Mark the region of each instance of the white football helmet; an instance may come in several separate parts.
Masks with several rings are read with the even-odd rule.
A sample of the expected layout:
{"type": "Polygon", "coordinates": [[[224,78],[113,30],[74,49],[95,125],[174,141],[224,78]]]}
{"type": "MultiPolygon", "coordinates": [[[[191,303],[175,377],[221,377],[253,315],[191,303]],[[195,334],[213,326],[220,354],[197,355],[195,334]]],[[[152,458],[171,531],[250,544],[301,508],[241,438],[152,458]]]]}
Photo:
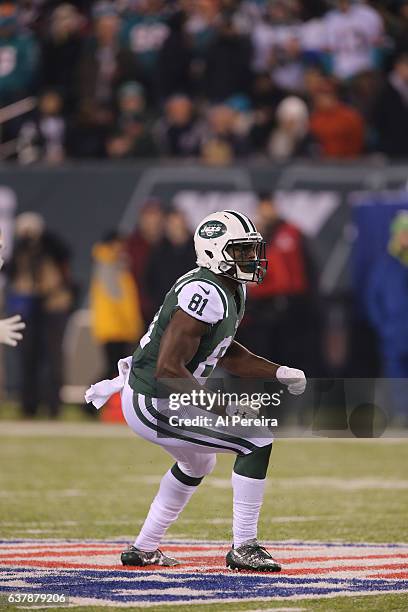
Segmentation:
{"type": "Polygon", "coordinates": [[[231,210],[226,210],[208,215],[199,224],[195,232],[194,241],[197,258],[197,264],[201,267],[209,269],[216,274],[227,276],[241,283],[251,282],[262,283],[267,267],[267,260],[265,256],[265,243],[261,235],[256,229],[251,220],[245,214],[231,210]]]}

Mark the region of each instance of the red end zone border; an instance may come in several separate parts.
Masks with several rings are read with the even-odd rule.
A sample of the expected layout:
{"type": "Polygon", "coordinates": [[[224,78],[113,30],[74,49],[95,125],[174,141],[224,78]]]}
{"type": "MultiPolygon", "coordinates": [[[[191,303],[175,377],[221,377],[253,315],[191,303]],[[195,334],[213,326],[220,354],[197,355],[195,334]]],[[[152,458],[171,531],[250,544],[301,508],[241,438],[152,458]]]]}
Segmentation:
{"type": "Polygon", "coordinates": [[[164,605],[168,604],[236,602],[369,595],[393,593],[408,593],[408,544],[331,543],[286,541],[267,543],[268,547],[283,566],[283,570],[277,574],[231,572],[225,568],[225,555],[229,548],[227,542],[181,541],[170,540],[163,544],[163,550],[182,562],[175,568],[150,567],[142,568],[125,568],[120,564],[119,555],[128,543],[122,540],[51,540],[0,540],[0,593],[60,593],[69,597],[70,605],[95,605],[115,607],[164,605]]]}

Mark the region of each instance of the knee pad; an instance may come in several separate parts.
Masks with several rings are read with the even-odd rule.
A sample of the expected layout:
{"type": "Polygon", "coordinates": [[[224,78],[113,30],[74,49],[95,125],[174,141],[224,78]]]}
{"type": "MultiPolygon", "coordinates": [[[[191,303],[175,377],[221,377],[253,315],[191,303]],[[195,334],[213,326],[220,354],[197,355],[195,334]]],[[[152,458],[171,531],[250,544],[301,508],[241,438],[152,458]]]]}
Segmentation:
{"type": "Polygon", "coordinates": [[[260,447],[248,454],[239,456],[237,458],[234,465],[234,472],[240,475],[257,479],[264,479],[266,476],[272,447],[272,443],[266,446],[260,447]]]}
{"type": "Polygon", "coordinates": [[[177,463],[179,467],[186,475],[197,478],[200,478],[205,476],[212,472],[215,466],[216,462],[216,454],[201,454],[197,453],[189,459],[188,462],[182,462],[178,461],[177,463]]]}

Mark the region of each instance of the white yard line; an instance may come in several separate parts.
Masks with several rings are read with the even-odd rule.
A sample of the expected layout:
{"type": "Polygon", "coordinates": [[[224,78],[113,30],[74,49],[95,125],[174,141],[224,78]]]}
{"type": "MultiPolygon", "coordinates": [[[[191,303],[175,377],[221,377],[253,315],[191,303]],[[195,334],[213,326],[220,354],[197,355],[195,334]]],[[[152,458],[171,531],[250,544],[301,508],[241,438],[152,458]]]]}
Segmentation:
{"type": "Polygon", "coordinates": [[[120,424],[93,423],[85,422],[76,423],[64,422],[32,421],[28,422],[22,421],[0,421],[0,437],[35,437],[39,436],[62,437],[80,437],[103,438],[108,437],[131,438],[136,436],[127,426],[120,424]]]}
{"type": "MultiPolygon", "coordinates": [[[[275,488],[280,487],[292,489],[293,488],[297,489],[301,486],[308,487],[329,488],[343,491],[368,490],[366,489],[383,490],[408,490],[408,480],[385,480],[381,478],[341,478],[326,476],[311,476],[313,477],[273,478],[267,481],[267,486],[275,488]]],[[[209,486],[219,489],[224,489],[230,486],[230,479],[224,478],[208,477],[205,482],[209,486]]]]}
{"type": "Polygon", "coordinates": [[[278,608],[265,608],[249,609],[245,609],[241,612],[301,612],[308,609],[304,608],[294,607],[280,607],[278,608]]]}
{"type": "MultiPolygon", "coordinates": [[[[128,438],[136,438],[135,434],[126,426],[122,424],[107,424],[99,422],[95,423],[89,422],[67,422],[61,421],[57,422],[45,421],[14,421],[0,420],[0,437],[32,437],[41,436],[64,437],[82,437],[103,438],[107,437],[128,438]]],[[[397,431],[387,431],[388,437],[369,439],[365,439],[361,438],[357,439],[353,437],[343,438],[311,436],[309,431],[304,433],[309,437],[292,437],[277,439],[277,443],[281,442],[298,444],[300,442],[318,442],[323,444],[327,443],[331,444],[339,442],[346,444],[358,442],[360,444],[397,444],[408,443],[408,437],[401,437],[401,433],[397,431]]]]}
{"type": "MultiPolygon", "coordinates": [[[[367,477],[355,478],[341,478],[326,476],[310,476],[312,477],[271,478],[267,483],[267,487],[299,488],[300,486],[313,487],[321,487],[334,489],[343,491],[352,490],[351,491],[372,489],[381,490],[408,490],[408,480],[392,479],[394,480],[385,480],[382,478],[371,478],[367,477]]],[[[126,481],[136,483],[140,483],[150,485],[157,485],[161,483],[162,475],[136,475],[133,477],[126,477],[126,481]]],[[[231,485],[230,478],[223,478],[210,476],[205,479],[205,485],[211,487],[218,489],[229,489],[231,485]]]]}
{"type": "MultiPolygon", "coordinates": [[[[1,521],[1,527],[24,528],[54,528],[54,530],[61,530],[66,527],[76,527],[82,525],[89,525],[87,521],[57,521],[1,521]]],[[[332,516],[328,517],[324,516],[277,516],[268,518],[268,522],[279,523],[311,522],[325,520],[339,520],[340,516],[332,516]]],[[[93,525],[103,526],[122,525],[139,525],[143,523],[145,519],[118,519],[116,518],[109,521],[104,521],[100,520],[92,521],[93,525]]],[[[204,518],[200,519],[200,524],[215,525],[231,525],[233,519],[229,518],[218,518],[204,518]]],[[[188,524],[197,525],[197,519],[188,519],[180,517],[179,524],[188,524]]]]}
{"type": "MultiPolygon", "coordinates": [[[[326,476],[306,476],[304,477],[280,478],[272,478],[266,483],[267,488],[299,489],[300,487],[321,488],[347,492],[372,490],[397,491],[408,491],[408,480],[386,480],[379,478],[362,477],[358,478],[342,478],[326,476]]],[[[13,490],[2,489],[0,493],[0,498],[37,498],[64,497],[71,498],[91,495],[88,490],[82,489],[61,489],[13,490]]],[[[229,478],[208,477],[205,481],[205,486],[221,490],[229,489],[231,485],[229,478]]],[[[142,484],[156,486],[161,482],[161,476],[135,476],[132,482],[142,484]]]]}

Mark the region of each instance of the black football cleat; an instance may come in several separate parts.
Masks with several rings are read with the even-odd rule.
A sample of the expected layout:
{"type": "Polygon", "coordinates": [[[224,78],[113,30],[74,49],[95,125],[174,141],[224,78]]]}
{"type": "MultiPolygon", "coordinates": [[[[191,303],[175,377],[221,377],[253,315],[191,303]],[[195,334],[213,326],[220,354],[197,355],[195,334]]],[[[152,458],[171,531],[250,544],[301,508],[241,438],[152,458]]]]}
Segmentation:
{"type": "Polygon", "coordinates": [[[131,544],[121,555],[121,561],[124,566],[139,566],[137,567],[153,565],[170,567],[179,565],[178,561],[163,554],[160,548],[152,552],[146,552],[139,549],[132,545],[131,544]]]}
{"type": "Polygon", "coordinates": [[[258,543],[256,539],[252,539],[245,542],[235,549],[233,546],[226,556],[226,566],[233,570],[242,570],[264,572],[277,572],[281,571],[281,567],[266,549],[258,543]]]}

